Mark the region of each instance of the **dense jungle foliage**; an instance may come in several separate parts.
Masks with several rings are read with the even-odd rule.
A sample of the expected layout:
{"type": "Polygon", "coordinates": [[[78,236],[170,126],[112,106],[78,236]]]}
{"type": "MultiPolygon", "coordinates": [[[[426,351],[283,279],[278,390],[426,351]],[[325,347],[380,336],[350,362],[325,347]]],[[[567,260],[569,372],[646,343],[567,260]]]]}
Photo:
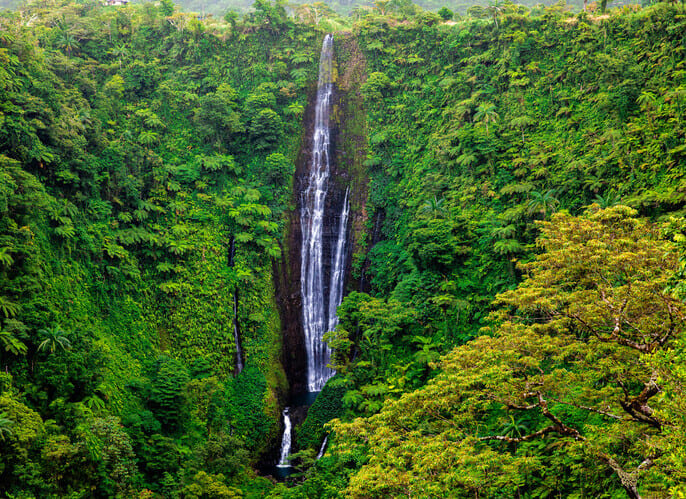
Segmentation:
{"type": "MultiPolygon", "coordinates": [[[[238,30],[227,24],[215,31],[193,17],[176,13],[171,2],[117,10],[92,3],[44,7],[41,3],[0,18],[0,141],[2,232],[1,330],[2,350],[2,448],[0,469],[3,492],[41,497],[69,495],[126,496],[148,489],[165,496],[201,496],[208,490],[228,495],[236,482],[249,489],[253,474],[249,467],[279,437],[279,401],[288,389],[280,363],[280,327],[272,283],[272,259],[279,256],[286,207],[290,204],[293,162],[300,145],[300,125],[309,83],[315,78],[320,37],[310,26],[293,24],[267,4],[238,30]],[[237,373],[233,321],[239,324],[245,368],[237,373]],[[267,18],[273,25],[258,29],[267,18]]],[[[257,480],[258,490],[269,482],[257,480]]]]}
{"type": "Polygon", "coordinates": [[[369,75],[362,87],[368,113],[370,194],[368,230],[382,233],[359,267],[373,286],[370,294],[350,293],[339,309],[341,324],[329,338],[336,351],[336,366],[348,389],[343,397],[344,421],[333,424],[337,444],[291,497],[308,497],[346,483],[345,497],[421,496],[492,497],[613,497],[664,496],[684,492],[683,403],[683,230],[686,79],[684,49],[686,22],[683,9],[663,5],[645,10],[623,9],[607,17],[567,16],[555,7],[535,18],[512,6],[488,22],[441,23],[437,16],[422,12],[410,21],[371,15],[355,24],[353,32],[366,56],[369,75]]]}
{"type": "Polygon", "coordinates": [[[686,122],[686,16],[682,4],[572,14],[561,5],[533,10],[507,3],[453,22],[405,2],[379,3],[351,19],[309,8],[289,17],[283,5],[257,1],[251,14],[204,21],[163,2],[107,8],[98,3],[37,2],[0,16],[0,491],[11,497],[497,497],[657,497],[686,495],[684,320],[686,122]],[[366,114],[368,198],[365,242],[353,256],[350,292],[339,309],[340,325],[329,336],[337,371],[297,430],[297,473],[280,485],[254,471],[280,438],[280,410],[289,390],[281,362],[281,332],[273,275],[286,241],[294,172],[303,133],[303,115],[316,80],[318,56],[324,30],[352,29],[336,36],[339,64],[351,57],[340,40],[354,38],[368,69],[360,88],[366,114]],[[326,434],[330,444],[323,458],[314,459],[326,434]],[[239,370],[234,325],[244,350],[239,370]]]}
{"type": "MultiPolygon", "coordinates": [[[[407,2],[403,0],[324,0],[311,3],[303,0],[288,2],[283,1],[282,5],[295,16],[301,18],[313,16],[317,23],[336,13],[340,15],[349,15],[356,19],[367,14],[372,10],[377,10],[384,14],[391,12],[407,2]]],[[[456,16],[488,17],[488,10],[502,8],[508,1],[496,0],[418,0],[415,4],[423,9],[437,12],[447,19],[456,16]]],[[[212,15],[222,18],[227,11],[243,14],[254,11],[254,3],[250,0],[183,0],[177,3],[182,10],[200,13],[202,17],[212,15]]],[[[627,5],[650,5],[657,2],[651,0],[608,0],[605,4],[615,8],[627,5]]],[[[545,0],[541,2],[533,0],[523,0],[517,3],[527,7],[540,9],[558,3],[553,0],[545,0]]],[[[571,0],[565,3],[578,12],[594,2],[586,0],[571,0]]],[[[0,0],[0,6],[13,7],[20,5],[22,0],[0,0]]],[[[599,8],[602,0],[593,3],[599,8]]],[[[141,0],[132,0],[135,4],[141,0]]]]}

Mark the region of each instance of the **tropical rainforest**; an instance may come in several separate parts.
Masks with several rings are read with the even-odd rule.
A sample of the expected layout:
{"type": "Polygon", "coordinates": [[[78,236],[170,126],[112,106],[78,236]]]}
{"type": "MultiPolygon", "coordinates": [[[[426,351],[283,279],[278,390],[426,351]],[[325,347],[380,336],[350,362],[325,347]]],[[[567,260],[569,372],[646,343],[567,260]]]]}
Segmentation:
{"type": "Polygon", "coordinates": [[[561,3],[546,7],[496,2],[459,17],[445,7],[435,14],[405,0],[382,0],[348,18],[318,4],[295,7],[258,0],[246,14],[204,19],[183,12],[169,0],[108,8],[97,1],[35,0],[0,14],[0,493],[11,498],[91,497],[188,498],[259,497],[315,498],[354,497],[686,497],[686,11],[682,2],[615,8],[593,3],[575,10],[561,3]],[[336,372],[293,431],[292,475],[277,479],[271,471],[283,432],[281,413],[291,394],[292,380],[285,354],[284,282],[292,265],[291,245],[298,181],[316,87],[319,53],[325,33],[334,33],[335,86],[343,98],[335,110],[347,180],[355,186],[352,252],[337,327],[326,335],[336,372]]]}

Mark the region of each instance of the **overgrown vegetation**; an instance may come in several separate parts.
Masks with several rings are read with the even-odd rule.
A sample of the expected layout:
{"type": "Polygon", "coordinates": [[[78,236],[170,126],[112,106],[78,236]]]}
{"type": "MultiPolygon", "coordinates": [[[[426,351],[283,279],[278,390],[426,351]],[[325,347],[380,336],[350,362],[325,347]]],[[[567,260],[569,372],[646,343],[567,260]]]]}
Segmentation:
{"type": "Polygon", "coordinates": [[[163,4],[110,9],[96,3],[30,6],[0,18],[0,137],[2,253],[1,305],[3,386],[0,412],[5,416],[0,471],[3,492],[44,497],[85,494],[130,496],[146,489],[160,495],[193,497],[263,487],[267,482],[255,481],[251,467],[279,436],[279,401],[287,390],[280,362],[280,324],[273,296],[272,259],[280,255],[280,242],[290,201],[293,163],[299,148],[306,89],[316,71],[318,35],[310,26],[293,24],[279,8],[266,4],[238,28],[226,24],[216,29],[163,4]],[[233,321],[239,324],[246,369],[237,373],[233,321]],[[234,317],[234,295],[238,293],[238,317],[234,317]]]}
{"type": "MultiPolygon", "coordinates": [[[[538,497],[580,495],[615,497],[676,493],[683,482],[682,447],[672,441],[683,429],[679,406],[680,362],[684,339],[677,333],[682,296],[676,291],[677,244],[658,241],[657,226],[643,226],[625,206],[634,207],[640,216],[667,221],[683,214],[684,123],[683,8],[661,5],[645,10],[624,9],[606,17],[570,16],[554,6],[538,17],[511,6],[492,14],[491,20],[444,24],[440,17],[425,12],[408,19],[372,14],[356,23],[354,32],[367,58],[368,76],[363,88],[368,111],[370,192],[369,231],[381,224],[383,240],[368,251],[365,273],[372,285],[369,294],[349,293],[338,311],[342,321],[329,341],[336,349],[335,363],[349,386],[343,400],[348,415],[333,426],[338,445],[317,465],[320,475],[306,479],[303,495],[322,477],[352,476],[344,496],[358,497],[496,495],[538,497]],[[593,202],[599,212],[592,230],[583,214],[593,202]],[[536,296],[521,270],[540,277],[536,296]],[[575,257],[570,240],[583,247],[575,257]],[[617,297],[631,285],[626,301],[617,297]],[[621,246],[628,239],[639,246],[621,246]],[[532,260],[541,249],[549,253],[532,260]]],[[[680,221],[663,238],[682,238],[680,221]]]]}
{"type": "Polygon", "coordinates": [[[686,69],[684,60],[686,20],[682,5],[667,5],[571,15],[560,5],[532,10],[512,4],[493,5],[464,19],[430,13],[406,2],[379,3],[347,20],[309,5],[290,17],[283,5],[259,1],[247,16],[201,21],[166,2],[109,9],[97,3],[32,4],[0,16],[0,477],[1,491],[16,497],[98,496],[111,497],[362,497],[417,496],[625,497],[678,495],[684,492],[683,299],[686,69]],[[366,234],[356,251],[352,282],[371,283],[363,291],[350,284],[336,331],[329,334],[337,373],[296,433],[300,448],[297,474],[282,485],[257,476],[253,468],[280,439],[280,405],[289,390],[279,361],[281,327],[274,298],[272,266],[284,246],[294,170],[323,31],[351,25],[354,42],[337,43],[337,50],[359,45],[368,66],[360,97],[340,112],[341,126],[354,125],[355,149],[369,153],[350,173],[370,176],[366,234]],[[233,321],[238,323],[245,367],[237,370],[233,321]],[[314,459],[326,434],[331,444],[323,458],[314,459]]]}

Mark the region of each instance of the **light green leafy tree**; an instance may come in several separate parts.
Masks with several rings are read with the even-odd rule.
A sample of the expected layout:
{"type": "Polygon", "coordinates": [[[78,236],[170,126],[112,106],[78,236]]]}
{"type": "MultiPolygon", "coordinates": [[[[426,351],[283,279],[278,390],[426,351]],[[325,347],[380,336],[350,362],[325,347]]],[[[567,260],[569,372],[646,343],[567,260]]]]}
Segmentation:
{"type": "Polygon", "coordinates": [[[441,373],[421,389],[386,404],[380,414],[346,423],[334,422],[339,452],[345,459],[363,451],[369,458],[351,479],[346,494],[351,497],[399,496],[403,494],[463,497],[509,495],[542,489],[554,494],[594,496],[618,488],[634,499],[647,495],[663,495],[686,479],[682,445],[686,424],[682,409],[684,374],[680,361],[685,343],[686,303],[672,295],[670,285],[679,266],[676,247],[658,225],[635,218],[636,212],[623,205],[604,210],[595,205],[581,217],[555,213],[550,222],[542,222],[540,244],[544,252],[522,268],[528,276],[518,288],[501,294],[496,301],[502,308],[490,318],[496,322],[487,334],[453,351],[442,360],[441,373]],[[543,477],[531,471],[545,464],[547,472],[543,477]]]}

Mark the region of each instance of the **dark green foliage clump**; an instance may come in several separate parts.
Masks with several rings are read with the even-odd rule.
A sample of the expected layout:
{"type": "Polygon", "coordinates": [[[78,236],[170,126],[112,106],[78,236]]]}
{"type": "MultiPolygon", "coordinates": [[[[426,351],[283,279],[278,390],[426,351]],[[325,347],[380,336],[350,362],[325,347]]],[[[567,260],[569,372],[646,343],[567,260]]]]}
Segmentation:
{"type": "Polygon", "coordinates": [[[299,449],[313,448],[319,451],[323,441],[328,432],[324,426],[334,418],[339,418],[343,416],[343,397],[346,391],[346,386],[343,380],[337,376],[329,380],[308,410],[307,417],[303,423],[298,429],[296,439],[297,444],[299,449]]]}
{"type": "Polygon", "coordinates": [[[252,451],[257,450],[259,445],[265,441],[265,437],[269,430],[269,425],[262,408],[267,387],[264,375],[256,367],[248,366],[233,382],[229,390],[227,411],[231,417],[232,424],[236,430],[236,434],[244,439],[252,451]]]}
{"type": "Polygon", "coordinates": [[[151,379],[151,385],[148,396],[146,397],[147,403],[156,418],[168,433],[175,433],[183,424],[188,412],[185,387],[189,380],[189,376],[185,367],[179,362],[171,358],[161,357],[158,361],[151,379]]]}
{"type": "Polygon", "coordinates": [[[443,7],[437,11],[438,15],[443,19],[445,20],[449,20],[453,18],[454,14],[451,10],[446,7],[443,7]]]}

